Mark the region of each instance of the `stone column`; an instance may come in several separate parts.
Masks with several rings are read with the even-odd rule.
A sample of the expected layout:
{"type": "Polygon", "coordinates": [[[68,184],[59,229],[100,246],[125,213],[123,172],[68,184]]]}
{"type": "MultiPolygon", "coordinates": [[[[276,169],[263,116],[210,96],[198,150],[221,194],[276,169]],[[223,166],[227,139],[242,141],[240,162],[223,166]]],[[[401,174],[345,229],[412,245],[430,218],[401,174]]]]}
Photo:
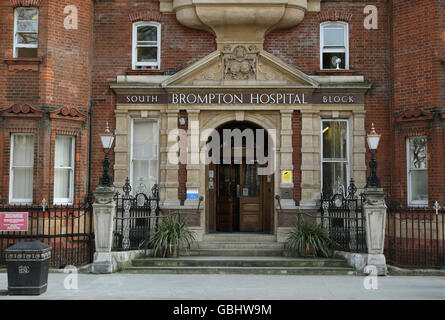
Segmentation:
{"type": "Polygon", "coordinates": [[[111,254],[113,236],[114,222],[114,216],[116,208],[116,203],[114,199],[115,191],[115,187],[102,187],[98,186],[94,192],[95,198],[95,203],[93,204],[94,216],[95,248],[94,261],[91,267],[91,273],[111,273],[116,271],[116,266],[113,266],[113,262],[111,254]]]}
{"type": "Polygon", "coordinates": [[[320,198],[321,189],[320,184],[320,172],[321,168],[320,161],[320,137],[321,133],[320,124],[321,119],[318,111],[310,110],[301,110],[302,120],[302,128],[301,135],[302,139],[301,156],[301,196],[300,207],[308,207],[312,208],[316,207],[317,202],[320,198]]]}
{"type": "Polygon", "coordinates": [[[365,201],[363,207],[365,217],[366,231],[366,240],[368,251],[366,267],[363,272],[373,274],[376,270],[378,275],[386,275],[387,271],[386,260],[384,254],[384,244],[386,220],[386,213],[387,207],[384,200],[384,193],[382,188],[366,188],[364,192],[365,201]]]}
{"type": "Polygon", "coordinates": [[[278,172],[280,179],[280,189],[281,203],[283,207],[288,208],[292,208],[296,206],[293,200],[293,179],[289,182],[283,183],[281,176],[283,171],[289,171],[293,173],[293,156],[292,134],[293,136],[292,127],[292,118],[293,110],[281,110],[281,114],[280,151],[280,171],[278,172]]]}
{"type": "MultiPolygon", "coordinates": [[[[199,190],[201,186],[200,181],[200,131],[199,120],[200,110],[187,110],[188,114],[188,119],[189,123],[188,130],[188,148],[187,171],[187,189],[195,189],[199,190]]],[[[186,200],[186,205],[196,207],[198,200],[186,200]]]]}
{"type": "Polygon", "coordinates": [[[170,110],[170,109],[166,111],[167,116],[166,123],[167,127],[166,138],[166,147],[164,151],[166,156],[163,160],[164,161],[160,169],[165,170],[165,174],[162,188],[163,187],[165,188],[165,192],[162,204],[164,208],[178,208],[180,204],[178,197],[179,179],[178,175],[179,167],[179,141],[178,120],[179,110],[170,110]]]}

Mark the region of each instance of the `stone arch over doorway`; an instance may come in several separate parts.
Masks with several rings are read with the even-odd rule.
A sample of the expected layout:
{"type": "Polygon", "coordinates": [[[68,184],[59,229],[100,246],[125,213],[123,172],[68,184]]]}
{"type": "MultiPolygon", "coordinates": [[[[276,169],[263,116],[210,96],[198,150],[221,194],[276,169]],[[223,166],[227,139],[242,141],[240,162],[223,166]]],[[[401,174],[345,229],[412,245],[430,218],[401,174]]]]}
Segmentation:
{"type": "MultiPolygon", "coordinates": [[[[247,115],[241,119],[232,113],[216,118],[210,119],[204,124],[201,139],[203,149],[210,139],[211,131],[221,132],[225,129],[233,130],[239,128],[241,133],[246,129],[252,129],[255,136],[255,148],[256,146],[256,129],[263,129],[265,145],[267,151],[265,155],[273,157],[275,163],[270,173],[264,174],[266,170],[262,170],[257,158],[258,154],[255,152],[255,161],[247,163],[245,155],[246,143],[243,137],[243,159],[241,163],[235,163],[233,158],[230,164],[223,163],[222,159],[223,151],[220,151],[221,159],[219,163],[206,165],[201,172],[205,173],[206,207],[207,232],[253,232],[274,233],[274,223],[275,219],[274,212],[275,176],[277,157],[273,155],[277,152],[276,144],[278,139],[276,137],[277,125],[265,116],[247,115]],[[270,143],[272,148],[267,148],[270,143]]],[[[224,138],[221,136],[221,142],[221,146],[224,138]]],[[[232,148],[232,157],[235,152],[232,148]]]]}

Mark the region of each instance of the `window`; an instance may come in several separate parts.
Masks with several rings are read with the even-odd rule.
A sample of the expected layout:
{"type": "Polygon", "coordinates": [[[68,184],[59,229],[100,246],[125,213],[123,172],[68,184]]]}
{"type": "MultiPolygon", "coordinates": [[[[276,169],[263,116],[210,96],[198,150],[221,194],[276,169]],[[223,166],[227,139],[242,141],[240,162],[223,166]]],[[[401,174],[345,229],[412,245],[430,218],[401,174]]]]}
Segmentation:
{"type": "Polygon", "coordinates": [[[57,135],[55,145],[55,157],[54,164],[55,162],[54,179],[54,204],[66,204],[73,203],[74,187],[74,166],[75,142],[75,138],[71,136],[57,135]]]}
{"type": "Polygon", "coordinates": [[[132,128],[133,136],[132,134],[131,169],[131,175],[132,179],[131,182],[134,191],[141,183],[146,186],[148,191],[150,191],[154,184],[158,184],[158,121],[153,119],[145,120],[134,119],[132,128]]]}
{"type": "Polygon", "coordinates": [[[323,192],[341,193],[346,194],[349,180],[349,135],[348,120],[322,120],[322,180],[323,192]]]}
{"type": "Polygon", "coordinates": [[[38,38],[38,27],[39,13],[37,8],[25,7],[20,7],[15,9],[14,30],[14,58],[37,58],[38,38]]]}
{"type": "Polygon", "coordinates": [[[349,69],[349,47],[348,24],[344,22],[326,22],[321,24],[320,29],[320,69],[349,69]]]}
{"type": "Polygon", "coordinates": [[[427,137],[423,136],[416,137],[409,137],[407,140],[407,166],[408,170],[407,174],[408,180],[408,204],[413,205],[428,205],[428,183],[427,160],[427,137]]]}
{"type": "Polygon", "coordinates": [[[33,178],[34,156],[34,138],[32,134],[13,134],[11,138],[10,167],[10,186],[9,199],[11,203],[32,203],[33,199],[33,178]]]}
{"type": "Polygon", "coordinates": [[[132,68],[139,70],[160,69],[161,33],[161,27],[159,23],[151,22],[138,22],[133,24],[133,64],[132,68]]]}

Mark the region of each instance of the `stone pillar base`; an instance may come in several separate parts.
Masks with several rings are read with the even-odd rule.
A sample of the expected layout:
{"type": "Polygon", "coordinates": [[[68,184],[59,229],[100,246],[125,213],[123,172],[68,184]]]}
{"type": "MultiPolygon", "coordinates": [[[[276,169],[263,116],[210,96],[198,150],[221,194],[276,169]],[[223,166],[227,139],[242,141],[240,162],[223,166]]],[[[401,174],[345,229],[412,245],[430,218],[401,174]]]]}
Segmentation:
{"type": "Polygon", "coordinates": [[[388,271],[384,254],[368,254],[367,257],[367,264],[363,271],[365,274],[374,275],[376,271],[378,276],[383,276],[387,275],[388,271]]]}
{"type": "Polygon", "coordinates": [[[346,260],[350,266],[354,268],[359,273],[367,275],[371,275],[386,276],[388,272],[386,262],[386,257],[382,254],[353,253],[340,251],[334,251],[334,257],[342,258],[346,260]]]}
{"type": "Polygon", "coordinates": [[[113,264],[113,260],[112,256],[110,252],[96,252],[94,255],[94,261],[90,268],[91,273],[98,274],[105,274],[112,273],[118,271],[115,269],[117,269],[115,264],[113,264]]]}

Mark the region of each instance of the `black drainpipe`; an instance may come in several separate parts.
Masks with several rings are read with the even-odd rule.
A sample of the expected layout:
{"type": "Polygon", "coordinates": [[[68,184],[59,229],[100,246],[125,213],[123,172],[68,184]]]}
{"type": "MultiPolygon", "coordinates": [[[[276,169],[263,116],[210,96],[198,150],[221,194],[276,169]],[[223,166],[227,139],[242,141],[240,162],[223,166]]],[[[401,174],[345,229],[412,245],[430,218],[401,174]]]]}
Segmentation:
{"type": "Polygon", "coordinates": [[[91,170],[92,164],[91,166],[92,160],[91,162],[92,152],[92,140],[93,118],[93,106],[95,102],[104,102],[107,100],[105,99],[92,99],[90,100],[89,113],[88,111],[89,117],[89,134],[88,155],[88,189],[87,202],[91,204],[92,202],[91,178],[91,170]]]}

